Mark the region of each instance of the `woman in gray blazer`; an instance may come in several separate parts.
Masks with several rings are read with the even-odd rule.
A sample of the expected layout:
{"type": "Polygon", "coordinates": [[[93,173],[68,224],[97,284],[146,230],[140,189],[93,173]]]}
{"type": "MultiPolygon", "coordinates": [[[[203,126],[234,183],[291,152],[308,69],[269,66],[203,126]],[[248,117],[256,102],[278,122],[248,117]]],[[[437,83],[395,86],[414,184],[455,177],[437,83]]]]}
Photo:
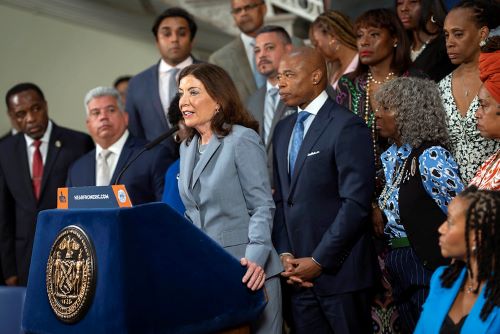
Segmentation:
{"type": "Polygon", "coordinates": [[[179,105],[186,125],[190,131],[188,139],[181,144],[180,155],[179,193],[186,208],[186,217],[239,260],[247,269],[242,281],[250,289],[257,290],[265,285],[268,299],[268,303],[263,313],[256,323],[252,325],[252,332],[261,333],[282,333],[281,298],[279,274],[282,270],[281,263],[271,241],[272,222],[275,207],[267,174],[265,149],[257,132],[258,124],[243,107],[234,84],[227,73],[220,67],[206,63],[190,65],[182,70],[179,77],[179,105]]]}

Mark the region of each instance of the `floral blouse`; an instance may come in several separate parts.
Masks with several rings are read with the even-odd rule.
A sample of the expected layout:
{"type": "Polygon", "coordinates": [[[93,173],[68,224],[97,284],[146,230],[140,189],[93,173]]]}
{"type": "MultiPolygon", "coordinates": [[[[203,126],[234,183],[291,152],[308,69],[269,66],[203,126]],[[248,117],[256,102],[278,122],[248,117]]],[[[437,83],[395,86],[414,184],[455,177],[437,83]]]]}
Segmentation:
{"type": "Polygon", "coordinates": [[[477,129],[477,122],[474,114],[479,107],[478,97],[476,96],[469,107],[465,117],[461,115],[456,105],[452,92],[452,72],[439,82],[439,87],[444,106],[447,114],[448,129],[450,140],[450,150],[459,166],[461,179],[467,184],[472,179],[481,163],[498,150],[500,149],[500,140],[488,139],[482,137],[477,129]]]}
{"type": "Polygon", "coordinates": [[[477,172],[473,179],[471,180],[470,185],[474,185],[480,189],[491,190],[500,190],[500,151],[498,151],[489,158],[480,168],[477,172]]]}
{"type": "MultiPolygon", "coordinates": [[[[458,175],[458,166],[449,151],[440,146],[433,146],[423,151],[419,158],[419,169],[423,186],[427,193],[436,203],[443,212],[447,215],[447,206],[455,195],[462,191],[464,187],[458,175]]],[[[379,206],[384,212],[388,221],[385,228],[385,233],[390,239],[395,238],[407,237],[404,227],[400,224],[399,205],[399,186],[395,186],[386,203],[382,203],[382,198],[379,199],[379,206]]],[[[382,153],[381,158],[387,183],[392,184],[398,176],[394,171],[397,164],[401,166],[411,153],[412,147],[408,144],[402,145],[399,149],[395,143],[389,149],[382,153]]]]}

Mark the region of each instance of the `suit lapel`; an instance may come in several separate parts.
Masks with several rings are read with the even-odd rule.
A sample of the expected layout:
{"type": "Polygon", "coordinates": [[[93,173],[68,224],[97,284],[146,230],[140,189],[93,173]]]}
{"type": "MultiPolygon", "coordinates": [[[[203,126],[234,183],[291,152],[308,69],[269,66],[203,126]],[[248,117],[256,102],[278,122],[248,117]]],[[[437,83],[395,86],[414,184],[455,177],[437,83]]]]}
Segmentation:
{"type": "MultiPolygon", "coordinates": [[[[205,150],[201,155],[199,160],[194,168],[193,172],[191,186],[191,190],[195,186],[202,172],[205,168],[219,147],[221,143],[216,134],[213,134],[205,150]]],[[[194,145],[194,149],[197,149],[197,142],[192,142],[191,145],[194,145]]]]}
{"type": "Polygon", "coordinates": [[[301,146],[298,153],[294,169],[294,173],[291,177],[291,192],[293,192],[294,187],[296,183],[298,176],[304,163],[308,153],[324,131],[328,126],[330,122],[333,117],[329,111],[330,105],[329,99],[327,100],[319,111],[315,118],[311,124],[305,136],[301,146]]]}
{"type": "Polygon", "coordinates": [[[48,145],[47,156],[43,171],[42,184],[40,194],[40,199],[42,198],[45,188],[51,173],[51,171],[57,159],[61,149],[66,143],[61,139],[61,132],[59,127],[54,123],[52,123],[52,129],[48,145]]]}
{"type": "Polygon", "coordinates": [[[150,81],[152,85],[151,85],[150,89],[152,96],[152,102],[154,109],[162,123],[165,129],[169,128],[163,108],[159,92],[159,66],[160,62],[158,62],[157,66],[153,68],[150,81]]]}
{"type": "Polygon", "coordinates": [[[287,109],[286,105],[280,100],[276,109],[274,115],[271,126],[270,131],[271,136],[270,137],[268,142],[266,146],[266,150],[269,150],[272,145],[272,141],[274,133],[275,128],[278,122],[282,119],[286,109],[287,109]]]}
{"type": "MultiPolygon", "coordinates": [[[[112,186],[113,183],[114,184],[118,175],[129,160],[130,159],[133,152],[134,142],[133,138],[129,133],[129,135],[123,147],[121,152],[115,169],[112,177],[110,181],[112,186]]],[[[95,164],[95,160],[94,158],[94,162],[95,164]]]]}
{"type": "Polygon", "coordinates": [[[182,162],[180,172],[183,177],[181,179],[181,185],[185,192],[187,196],[191,197],[191,200],[195,201],[192,195],[190,186],[193,173],[197,145],[196,145],[198,138],[196,134],[191,141],[189,146],[186,147],[185,154],[185,158],[181,160],[182,162]]]}
{"type": "Polygon", "coordinates": [[[34,195],[31,177],[29,167],[29,163],[27,155],[27,151],[26,142],[23,134],[19,134],[15,146],[15,150],[12,158],[13,160],[13,170],[20,172],[15,174],[19,178],[18,185],[26,190],[22,193],[26,193],[29,198],[30,202],[35,203],[37,202],[34,195]]]}
{"type": "Polygon", "coordinates": [[[274,148],[276,156],[277,169],[282,177],[280,179],[283,190],[283,196],[288,196],[290,184],[290,180],[288,168],[288,149],[294,125],[296,121],[297,117],[297,112],[284,121],[285,122],[280,129],[282,133],[279,136],[276,141],[276,145],[274,148]]]}
{"type": "Polygon", "coordinates": [[[242,66],[236,70],[241,73],[241,77],[247,88],[247,92],[254,92],[257,88],[254,77],[252,71],[252,67],[249,61],[245,51],[245,47],[240,37],[238,37],[236,45],[233,49],[234,53],[233,53],[235,58],[229,58],[232,59],[244,59],[243,63],[248,66],[242,66]]]}

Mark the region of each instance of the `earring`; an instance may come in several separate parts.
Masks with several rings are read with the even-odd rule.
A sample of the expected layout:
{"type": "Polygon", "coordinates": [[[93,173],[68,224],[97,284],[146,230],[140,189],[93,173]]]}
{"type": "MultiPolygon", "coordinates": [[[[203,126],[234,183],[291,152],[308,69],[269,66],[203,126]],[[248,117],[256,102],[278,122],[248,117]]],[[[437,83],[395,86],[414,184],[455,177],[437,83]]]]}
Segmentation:
{"type": "Polygon", "coordinates": [[[432,23],[434,23],[435,25],[436,21],[433,15],[432,15],[430,19],[432,23]]]}
{"type": "Polygon", "coordinates": [[[486,40],[481,40],[479,44],[480,47],[484,47],[486,44],[486,40]]]}
{"type": "Polygon", "coordinates": [[[220,106],[218,105],[217,105],[215,111],[216,115],[220,110],[220,106]]]}
{"type": "Polygon", "coordinates": [[[176,132],[174,136],[174,141],[177,143],[181,143],[181,141],[179,136],[177,132],[176,132]]]}
{"type": "Polygon", "coordinates": [[[395,49],[398,45],[398,44],[396,41],[393,46],[395,49]]]}
{"type": "Polygon", "coordinates": [[[473,254],[476,254],[477,253],[477,249],[476,245],[473,245],[471,249],[473,254]]]}

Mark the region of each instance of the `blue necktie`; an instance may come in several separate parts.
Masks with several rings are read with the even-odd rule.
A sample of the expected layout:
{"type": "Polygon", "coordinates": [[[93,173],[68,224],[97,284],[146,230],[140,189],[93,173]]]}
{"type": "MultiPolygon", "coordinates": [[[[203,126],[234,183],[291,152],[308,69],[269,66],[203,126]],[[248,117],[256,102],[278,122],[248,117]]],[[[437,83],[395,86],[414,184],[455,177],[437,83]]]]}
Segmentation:
{"type": "Polygon", "coordinates": [[[294,167],[297,157],[299,151],[303,140],[304,134],[304,123],[307,118],[311,115],[308,111],[304,111],[299,112],[293,131],[292,140],[289,156],[289,165],[290,175],[293,175],[294,167]]]}

